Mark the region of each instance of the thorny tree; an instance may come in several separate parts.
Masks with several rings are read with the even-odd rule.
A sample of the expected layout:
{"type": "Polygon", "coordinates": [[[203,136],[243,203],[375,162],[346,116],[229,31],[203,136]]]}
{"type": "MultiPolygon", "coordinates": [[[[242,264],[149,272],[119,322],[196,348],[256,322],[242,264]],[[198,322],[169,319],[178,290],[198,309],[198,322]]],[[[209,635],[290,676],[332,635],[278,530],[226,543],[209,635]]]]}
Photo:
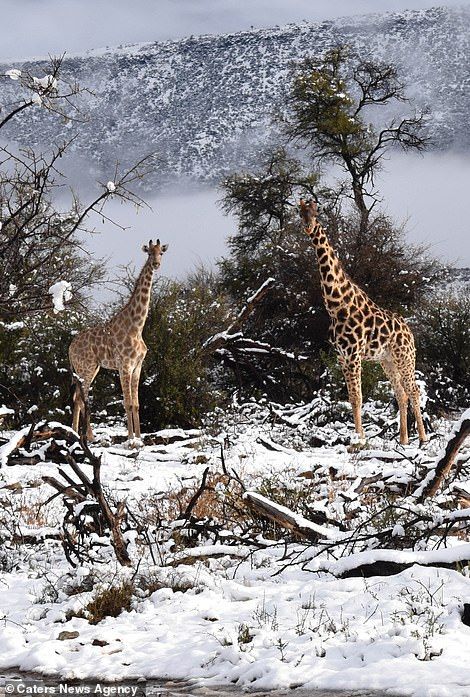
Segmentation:
{"type": "MultiPolygon", "coordinates": [[[[350,177],[332,188],[325,186],[318,174],[310,169],[307,162],[298,160],[290,145],[270,153],[257,172],[230,175],[223,183],[223,208],[238,217],[238,230],[229,240],[230,255],[220,262],[222,288],[240,303],[269,276],[276,278],[276,284],[246,328],[261,339],[291,352],[314,357],[328,351],[327,336],[328,320],[324,308],[316,265],[316,254],[299,228],[297,206],[299,198],[316,198],[322,205],[322,218],[348,273],[374,300],[395,311],[414,310],[424,292],[441,273],[439,264],[427,256],[424,249],[409,245],[401,229],[381,212],[370,214],[379,197],[374,188],[374,178],[387,148],[397,141],[405,147],[423,147],[425,139],[419,135],[423,117],[403,118],[396,126],[390,125],[377,134],[365,120],[364,111],[376,104],[386,104],[394,91],[396,99],[403,99],[394,67],[346,61],[346,54],[338,51],[330,54],[314,68],[312,61],[302,65],[293,85],[289,105],[289,118],[286,127],[290,137],[312,154],[314,166],[320,168],[324,160],[342,162],[350,177]],[[358,89],[356,80],[361,80],[362,97],[352,98],[358,89]],[[356,206],[346,205],[352,197],[356,206]]],[[[323,367],[313,359],[293,366],[289,376],[282,367],[263,361],[262,374],[270,376],[269,394],[272,399],[305,399],[317,385],[323,367]]],[[[259,362],[259,356],[253,356],[252,363],[259,362]]]]}
{"type": "Polygon", "coordinates": [[[295,79],[288,102],[289,112],[286,122],[286,133],[295,141],[307,146],[315,163],[320,166],[324,163],[337,164],[346,173],[350,195],[359,212],[361,236],[367,232],[371,211],[379,199],[374,184],[384,156],[394,145],[406,150],[423,150],[428,142],[424,133],[425,119],[423,114],[414,113],[409,116],[394,118],[376,129],[370,119],[377,118],[377,107],[388,105],[393,108],[398,103],[408,102],[404,85],[400,79],[394,65],[363,59],[346,48],[337,48],[330,51],[321,59],[307,59],[295,79]]]}

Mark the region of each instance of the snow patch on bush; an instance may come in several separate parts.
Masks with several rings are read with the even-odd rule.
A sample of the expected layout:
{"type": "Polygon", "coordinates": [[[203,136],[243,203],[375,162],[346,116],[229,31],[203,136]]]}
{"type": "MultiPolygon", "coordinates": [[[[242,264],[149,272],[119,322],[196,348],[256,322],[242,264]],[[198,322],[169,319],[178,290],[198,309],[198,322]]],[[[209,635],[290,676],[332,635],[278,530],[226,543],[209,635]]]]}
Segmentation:
{"type": "Polygon", "coordinates": [[[72,296],[72,287],[70,282],[66,281],[59,281],[52,285],[48,290],[49,294],[51,294],[54,309],[54,313],[59,313],[65,309],[65,303],[71,300],[72,296]]]}

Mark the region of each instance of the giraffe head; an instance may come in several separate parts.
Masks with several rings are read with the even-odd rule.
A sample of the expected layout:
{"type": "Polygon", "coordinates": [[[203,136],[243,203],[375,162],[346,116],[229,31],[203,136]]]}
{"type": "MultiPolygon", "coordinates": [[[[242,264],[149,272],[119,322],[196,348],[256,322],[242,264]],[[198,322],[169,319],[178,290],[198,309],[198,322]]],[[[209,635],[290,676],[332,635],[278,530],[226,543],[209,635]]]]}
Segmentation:
{"type": "Polygon", "coordinates": [[[142,247],[143,251],[149,255],[149,259],[154,269],[158,269],[160,267],[162,255],[168,248],[168,244],[161,245],[159,238],[154,245],[152,240],[149,241],[149,244],[142,247]]]}
{"type": "Polygon", "coordinates": [[[302,199],[300,199],[299,207],[301,219],[302,219],[304,226],[307,231],[311,230],[317,221],[318,209],[317,205],[315,201],[311,200],[307,202],[302,199]]]}

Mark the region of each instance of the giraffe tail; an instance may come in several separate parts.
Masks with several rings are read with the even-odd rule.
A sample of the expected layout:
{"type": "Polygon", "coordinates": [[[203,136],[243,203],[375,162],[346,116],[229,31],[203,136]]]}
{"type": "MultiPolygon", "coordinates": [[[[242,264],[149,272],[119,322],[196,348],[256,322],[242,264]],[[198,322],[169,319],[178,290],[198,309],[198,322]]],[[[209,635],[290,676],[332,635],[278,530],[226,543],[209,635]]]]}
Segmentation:
{"type": "Polygon", "coordinates": [[[79,375],[75,371],[72,362],[70,362],[69,371],[70,369],[70,381],[69,396],[69,400],[73,406],[78,399],[83,399],[82,381],[79,375]]]}

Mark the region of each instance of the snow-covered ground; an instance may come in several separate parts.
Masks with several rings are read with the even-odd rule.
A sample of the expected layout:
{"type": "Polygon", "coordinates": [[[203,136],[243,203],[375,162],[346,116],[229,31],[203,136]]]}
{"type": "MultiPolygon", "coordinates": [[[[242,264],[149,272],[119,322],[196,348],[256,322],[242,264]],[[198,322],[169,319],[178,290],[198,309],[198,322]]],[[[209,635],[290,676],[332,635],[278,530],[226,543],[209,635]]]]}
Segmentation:
{"type": "MultiPolygon", "coordinates": [[[[369,407],[367,448],[348,448],[345,440],[351,436],[350,414],[345,421],[316,427],[309,420],[309,407],[280,411],[274,425],[272,408],[249,404],[204,430],[188,432],[171,430],[154,434],[158,443],[133,451],[117,443],[124,430],[102,426],[95,429],[103,443],[93,448],[102,455],[102,483],[115,500],[126,500],[130,510],[148,511],[148,526],[158,540],[153,561],[134,535],[127,534],[134,567],[122,569],[104,549],[105,564],[86,562],[72,570],[55,535],[62,525],[63,511],[60,497],[45,505],[54,490],[40,479],[43,475],[58,476],[58,465],[46,460],[34,465],[4,465],[0,471],[0,587],[0,669],[16,668],[69,678],[119,680],[126,678],[196,678],[206,685],[229,684],[257,689],[286,688],[379,688],[415,697],[462,697],[470,695],[470,628],[462,623],[463,603],[470,603],[470,574],[466,562],[458,570],[429,566],[425,563],[470,558],[466,515],[452,509],[452,483],[421,509],[400,492],[431,464],[452,424],[441,420],[437,435],[422,451],[414,445],[402,449],[393,438],[380,436],[379,413],[369,407]],[[181,493],[196,490],[205,469],[221,474],[221,445],[226,471],[234,471],[249,489],[263,493],[284,492],[284,503],[300,497],[304,490],[311,515],[324,516],[325,540],[310,544],[267,532],[250,539],[232,526],[187,545],[177,544],[177,527],[164,536],[150,511],[170,511],[181,493]],[[98,591],[128,582],[133,586],[130,610],[90,625],[87,607],[98,591]],[[462,518],[444,543],[436,534],[406,543],[410,511],[446,519],[462,518]],[[394,576],[344,577],[353,554],[370,563],[384,558],[413,564],[394,576]],[[351,543],[350,532],[355,522],[363,524],[375,515],[378,531],[392,528],[398,548],[371,549],[377,542],[364,539],[351,543]],[[395,519],[386,505],[398,502],[408,509],[403,519],[395,519]],[[341,542],[328,551],[327,544],[341,542]]],[[[464,464],[469,446],[460,457],[459,489],[468,489],[464,464]]],[[[228,492],[220,482],[214,486],[214,501],[223,501],[228,492]]]]}

